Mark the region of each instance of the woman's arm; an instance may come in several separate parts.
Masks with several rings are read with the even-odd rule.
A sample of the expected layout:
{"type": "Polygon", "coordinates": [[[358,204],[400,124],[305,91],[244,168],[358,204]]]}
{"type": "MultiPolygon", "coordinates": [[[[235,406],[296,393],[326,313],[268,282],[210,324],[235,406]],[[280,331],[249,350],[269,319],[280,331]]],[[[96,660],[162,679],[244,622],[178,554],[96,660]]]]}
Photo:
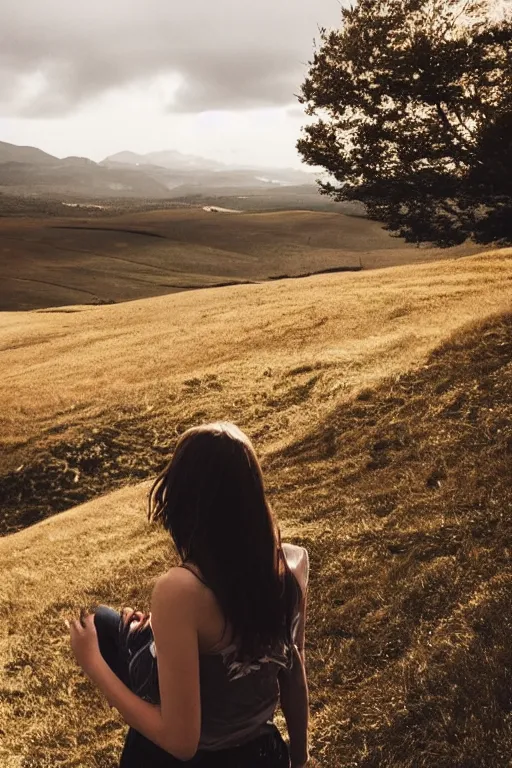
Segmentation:
{"type": "Polygon", "coordinates": [[[283,551],[289,566],[298,581],[301,591],[301,599],[299,609],[299,619],[293,635],[293,639],[299,650],[302,659],[305,664],[305,628],[306,618],[307,596],[309,577],[309,558],[307,550],[303,547],[286,543],[283,543],[283,551]]]}
{"type": "Polygon", "coordinates": [[[155,641],[162,717],[170,744],[179,746],[179,756],[175,747],[168,750],[183,760],[190,760],[197,751],[200,737],[201,717],[199,667],[198,628],[200,619],[197,606],[196,582],[185,569],[175,567],[159,579],[154,586],[151,604],[151,624],[155,641]]]}
{"type": "Polygon", "coordinates": [[[290,745],[291,768],[301,768],[306,765],[309,756],[308,751],[309,701],[306,677],[303,661],[298,649],[295,645],[293,651],[293,664],[291,670],[284,670],[278,675],[280,694],[280,703],[288,730],[290,745]]]}
{"type": "Polygon", "coordinates": [[[160,706],[148,703],[133,693],[116,675],[101,656],[100,656],[92,666],[85,670],[92,682],[96,684],[107,699],[111,707],[115,707],[119,712],[126,723],[150,740],[179,759],[189,759],[188,753],[182,756],[179,745],[170,744],[169,735],[162,715],[160,706]]]}
{"type": "Polygon", "coordinates": [[[161,704],[159,706],[148,703],[133,693],[112,671],[100,654],[93,615],[86,617],[83,627],[77,620],[70,623],[72,647],[78,662],[85,672],[104,694],[111,705],[119,711],[125,722],[153,742],[180,760],[189,761],[196,753],[200,735],[199,659],[195,602],[191,593],[190,582],[183,578],[184,569],[173,569],[157,581],[152,595],[152,627],[156,646],[161,704]]]}

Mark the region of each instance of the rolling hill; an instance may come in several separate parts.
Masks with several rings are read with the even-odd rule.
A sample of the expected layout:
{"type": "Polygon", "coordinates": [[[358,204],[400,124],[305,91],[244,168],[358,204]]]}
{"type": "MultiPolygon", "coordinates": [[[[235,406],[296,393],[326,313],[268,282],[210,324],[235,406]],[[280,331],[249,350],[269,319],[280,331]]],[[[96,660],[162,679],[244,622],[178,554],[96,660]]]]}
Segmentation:
{"type": "Polygon", "coordinates": [[[15,162],[20,163],[36,165],[51,165],[60,162],[57,158],[35,147],[14,145],[9,143],[0,141],[0,164],[15,162]]]}
{"type": "Polygon", "coordinates": [[[156,179],[141,171],[128,168],[109,169],[83,158],[67,158],[53,162],[33,162],[16,160],[0,163],[0,193],[12,195],[43,197],[58,197],[67,199],[93,199],[111,197],[145,198],[162,199],[168,196],[168,188],[156,179]]]}
{"type": "Polygon", "coordinates": [[[279,420],[264,432],[274,405],[281,403],[282,417],[295,436],[321,417],[337,400],[409,368],[456,329],[511,304],[512,251],[506,250],[455,260],[342,275],[330,275],[185,293],[110,306],[56,308],[38,312],[1,314],[0,344],[2,369],[8,372],[0,381],[0,433],[3,438],[0,466],[3,530],[17,528],[16,516],[30,514],[34,520],[47,514],[55,502],[61,510],[106,489],[101,456],[88,456],[102,442],[106,459],[112,449],[114,465],[109,458],[106,476],[113,470],[116,483],[147,473],[135,443],[146,443],[154,426],[164,446],[173,438],[174,420],[195,419],[208,408],[243,419],[268,440],[286,440],[279,420]],[[310,379],[311,396],[305,409],[299,393],[310,379]],[[64,467],[79,468],[79,481],[64,467]],[[125,439],[134,443],[128,450],[125,439]]]}
{"type": "Polygon", "coordinates": [[[510,432],[512,380],[512,248],[460,259],[343,275],[331,275],[165,296],[119,305],[0,315],[3,377],[0,381],[2,451],[0,468],[4,532],[20,529],[0,540],[2,628],[0,655],[2,758],[5,766],[110,768],[119,752],[123,724],[96,696],[72,662],[62,620],[82,604],[147,605],[152,583],[173,558],[166,536],[144,520],[145,482],[168,459],[178,436],[187,426],[218,418],[232,419],[250,434],[262,459],[269,496],[286,538],[309,548],[312,568],[306,654],[311,693],[313,753],[324,768],[354,765],[370,768],[476,768],[508,768],[512,749],[511,712],[512,497],[510,432]]]}
{"type": "Polygon", "coordinates": [[[142,212],[91,219],[87,211],[85,218],[0,218],[0,310],[26,310],[73,304],[118,302],[178,292],[189,289],[244,282],[257,282],[285,275],[295,276],[336,269],[370,269],[461,256],[478,250],[476,246],[465,245],[454,249],[419,249],[393,237],[377,223],[361,217],[334,213],[303,211],[264,213],[213,214],[197,206],[183,209],[142,212]]]}

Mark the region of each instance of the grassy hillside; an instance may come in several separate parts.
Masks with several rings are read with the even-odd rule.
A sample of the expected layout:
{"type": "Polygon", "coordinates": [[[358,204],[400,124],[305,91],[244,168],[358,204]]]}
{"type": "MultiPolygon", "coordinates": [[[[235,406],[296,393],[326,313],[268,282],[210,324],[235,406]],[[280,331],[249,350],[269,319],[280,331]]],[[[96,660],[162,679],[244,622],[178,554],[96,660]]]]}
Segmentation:
{"type": "Polygon", "coordinates": [[[0,362],[5,375],[0,378],[0,493],[3,499],[0,531],[10,531],[124,483],[143,478],[160,466],[179,431],[209,414],[241,420],[260,438],[280,446],[288,435],[300,435],[338,403],[361,389],[414,366],[451,332],[494,311],[509,308],[512,291],[512,249],[462,259],[362,273],[332,275],[179,294],[115,306],[79,307],[27,313],[0,314],[0,362]]]}
{"type": "MultiPolygon", "coordinates": [[[[314,753],[325,768],[357,765],[366,768],[504,768],[511,765],[512,659],[510,606],[512,602],[512,512],[510,423],[512,382],[512,313],[482,323],[440,345],[420,367],[363,391],[333,409],[299,438],[289,432],[282,449],[269,450],[267,440],[259,439],[270,497],[281,521],[285,538],[309,547],[312,573],[306,650],[312,699],[314,753]]],[[[3,766],[112,768],[122,739],[122,723],[98,699],[71,661],[61,620],[81,604],[146,605],[154,578],[173,560],[166,535],[144,522],[145,484],[114,493],[1,540],[3,621],[1,725],[4,737],[3,766]]],[[[274,422],[281,416],[276,404],[274,422]]]]}
{"type": "Polygon", "coordinates": [[[85,212],[82,218],[0,218],[0,310],[24,310],[74,304],[93,304],[124,301],[222,284],[257,281],[283,275],[297,276],[334,268],[376,268],[452,257],[474,252],[476,247],[464,246],[448,250],[416,248],[392,237],[376,222],[341,214],[304,211],[292,211],[271,213],[221,214],[208,213],[199,208],[131,213],[98,219],[85,212]]]}
{"type": "Polygon", "coordinates": [[[146,605],[155,577],[174,559],[166,535],[144,522],[146,483],[136,483],[159,468],[186,426],[221,417],[234,420],[251,435],[261,456],[269,495],[282,526],[284,538],[305,545],[311,553],[312,575],[307,636],[307,658],[312,700],[314,753],[324,768],[509,768],[512,751],[512,559],[512,406],[512,248],[465,259],[378,271],[188,293],[114,306],[0,315],[2,465],[3,531],[9,531],[95,496],[92,501],[0,539],[1,580],[0,691],[1,758],[6,768],[112,768],[122,740],[123,724],[95,695],[72,662],[62,621],[82,604],[146,605]]]}

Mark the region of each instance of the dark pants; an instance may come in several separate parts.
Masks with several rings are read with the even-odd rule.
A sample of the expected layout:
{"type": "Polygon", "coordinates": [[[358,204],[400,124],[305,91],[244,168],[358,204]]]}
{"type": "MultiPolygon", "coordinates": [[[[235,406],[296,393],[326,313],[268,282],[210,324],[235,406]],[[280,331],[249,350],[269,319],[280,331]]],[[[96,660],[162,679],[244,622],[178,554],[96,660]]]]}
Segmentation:
{"type": "MultiPolygon", "coordinates": [[[[199,750],[191,761],[183,762],[163,750],[134,729],[129,728],[121,758],[119,768],[173,768],[177,766],[187,765],[196,768],[289,768],[289,760],[288,749],[277,728],[271,733],[241,746],[215,752],[199,750]]],[[[128,662],[122,640],[121,617],[118,612],[101,605],[95,612],[95,623],[101,653],[112,670],[127,686],[131,688],[128,662]]]]}

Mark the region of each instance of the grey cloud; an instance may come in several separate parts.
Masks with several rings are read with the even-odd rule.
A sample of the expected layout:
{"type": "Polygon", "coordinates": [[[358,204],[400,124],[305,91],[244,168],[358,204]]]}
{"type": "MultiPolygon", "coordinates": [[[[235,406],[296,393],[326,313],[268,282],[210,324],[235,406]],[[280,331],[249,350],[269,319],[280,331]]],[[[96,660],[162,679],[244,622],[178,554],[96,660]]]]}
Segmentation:
{"type": "Polygon", "coordinates": [[[211,55],[191,61],[185,66],[186,78],[184,85],[179,89],[177,104],[172,107],[178,111],[191,112],[221,108],[276,106],[288,103],[293,99],[299,68],[290,50],[280,50],[264,56],[245,51],[229,52],[216,56],[214,71],[205,76],[211,64],[211,55]]]}
{"type": "Polygon", "coordinates": [[[213,109],[238,109],[289,104],[300,85],[307,61],[311,56],[318,25],[336,25],[340,14],[338,0],[218,0],[144,0],[88,0],[87,4],[73,0],[3,0],[0,21],[0,110],[4,115],[49,116],[66,114],[80,104],[113,87],[118,87],[162,73],[176,73],[184,78],[176,102],[170,109],[182,112],[195,112],[213,109]],[[45,86],[37,93],[24,99],[19,96],[25,78],[38,72],[45,86]]]}

